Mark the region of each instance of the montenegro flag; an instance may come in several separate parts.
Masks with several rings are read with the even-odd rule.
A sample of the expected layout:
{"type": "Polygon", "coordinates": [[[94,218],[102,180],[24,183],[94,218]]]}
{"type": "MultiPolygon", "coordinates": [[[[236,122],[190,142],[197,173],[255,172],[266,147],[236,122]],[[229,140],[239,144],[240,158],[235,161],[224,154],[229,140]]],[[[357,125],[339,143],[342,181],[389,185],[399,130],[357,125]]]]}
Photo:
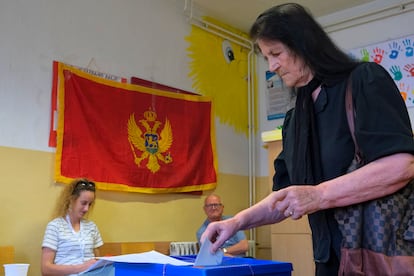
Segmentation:
{"type": "Polygon", "coordinates": [[[207,97],[167,92],[147,87],[116,82],[91,75],[73,67],[58,62],[58,112],[55,178],[57,182],[68,183],[75,178],[86,177],[96,183],[97,189],[146,193],[161,193],[194,192],[215,189],[217,181],[217,160],[215,152],[215,138],[211,99],[207,97]]]}

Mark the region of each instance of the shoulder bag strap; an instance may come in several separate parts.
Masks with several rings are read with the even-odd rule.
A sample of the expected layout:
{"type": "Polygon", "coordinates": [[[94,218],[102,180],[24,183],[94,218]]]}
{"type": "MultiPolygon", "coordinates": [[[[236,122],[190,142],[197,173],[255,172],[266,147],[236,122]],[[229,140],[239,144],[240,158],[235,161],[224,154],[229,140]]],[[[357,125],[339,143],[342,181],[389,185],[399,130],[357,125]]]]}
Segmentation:
{"type": "Polygon", "coordinates": [[[354,142],[355,148],[355,158],[358,163],[361,163],[362,159],[361,153],[355,136],[355,118],[356,116],[355,111],[353,106],[352,85],[352,76],[350,75],[347,82],[347,86],[346,90],[345,101],[346,111],[348,124],[352,138],[354,142]]]}

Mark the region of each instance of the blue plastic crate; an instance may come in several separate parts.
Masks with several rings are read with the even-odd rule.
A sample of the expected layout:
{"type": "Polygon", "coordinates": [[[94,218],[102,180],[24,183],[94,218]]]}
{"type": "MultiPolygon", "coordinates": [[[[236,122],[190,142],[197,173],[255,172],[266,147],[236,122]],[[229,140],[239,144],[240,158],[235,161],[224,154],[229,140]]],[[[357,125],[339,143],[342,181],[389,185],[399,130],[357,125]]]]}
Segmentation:
{"type": "MultiPolygon", "coordinates": [[[[225,275],[238,276],[248,276],[252,275],[259,276],[290,276],[292,271],[292,263],[262,260],[251,258],[238,258],[224,257],[222,265],[216,266],[197,267],[191,266],[179,266],[158,264],[114,263],[115,271],[115,276],[136,275],[144,276],[148,275],[177,276],[189,275],[194,276],[221,276],[225,275]]],[[[194,262],[196,256],[177,256],[176,258],[185,261],[194,262]]]]}

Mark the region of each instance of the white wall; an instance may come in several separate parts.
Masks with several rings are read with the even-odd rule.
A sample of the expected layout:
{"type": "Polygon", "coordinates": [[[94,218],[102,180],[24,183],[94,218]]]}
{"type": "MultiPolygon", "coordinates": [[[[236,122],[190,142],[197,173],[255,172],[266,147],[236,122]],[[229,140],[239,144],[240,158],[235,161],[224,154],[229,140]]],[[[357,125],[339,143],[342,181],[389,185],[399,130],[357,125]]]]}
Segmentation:
{"type": "MultiPolygon", "coordinates": [[[[358,26],[337,31],[331,32],[330,35],[333,40],[344,49],[348,50],[365,46],[375,43],[399,38],[408,35],[414,34],[413,24],[414,22],[414,10],[408,12],[404,12],[396,15],[371,22],[358,26]]],[[[410,107],[408,110],[410,117],[412,126],[414,127],[414,108],[410,107]]],[[[397,1],[392,1],[386,3],[389,5],[393,2],[408,2],[406,1],[397,1]]]]}
{"type": "Polygon", "coordinates": [[[190,90],[191,84],[186,75],[187,61],[185,50],[184,36],[189,32],[189,27],[182,14],[181,1],[149,0],[123,0],[119,1],[103,0],[73,0],[69,1],[39,0],[32,1],[18,0],[3,0],[0,5],[0,32],[2,36],[2,50],[0,54],[0,126],[0,145],[14,147],[50,151],[47,145],[48,139],[52,61],[57,60],[72,64],[86,67],[91,59],[95,60],[99,70],[121,76],[137,76],[190,90]],[[178,67],[184,70],[172,70],[178,67]]]}
{"type": "MultiPolygon", "coordinates": [[[[93,58],[96,65],[92,69],[126,77],[136,76],[191,91],[191,81],[188,77],[188,59],[186,50],[188,46],[184,39],[189,33],[191,28],[183,12],[184,0],[69,0],[3,0],[0,4],[0,32],[2,36],[2,50],[0,56],[0,146],[28,149],[53,152],[53,148],[47,147],[50,119],[50,95],[52,76],[52,61],[56,60],[80,66],[87,66],[93,58]]],[[[409,12],[381,20],[331,33],[332,38],[344,49],[348,49],[403,36],[413,33],[414,12],[409,12]]],[[[219,171],[224,173],[248,175],[248,145],[244,136],[237,135],[216,120],[217,140],[217,151],[219,159],[219,171]]],[[[267,176],[267,154],[260,137],[261,131],[268,130],[282,124],[283,120],[267,121],[265,111],[265,88],[264,73],[267,67],[264,61],[259,58],[259,131],[256,137],[256,164],[255,171],[257,176],[267,176]]],[[[327,23],[340,17],[349,16],[375,9],[388,4],[403,2],[395,0],[378,0],[373,4],[319,19],[327,23]]],[[[414,112],[410,110],[411,119],[414,112]]]]}
{"type": "MultiPolygon", "coordinates": [[[[48,138],[50,123],[50,113],[52,74],[52,61],[56,60],[75,65],[86,67],[93,60],[91,69],[129,78],[134,76],[187,90],[192,91],[191,79],[187,76],[189,71],[187,52],[188,43],[184,39],[190,32],[191,28],[184,13],[184,0],[52,0],[1,0],[0,5],[0,31],[2,43],[0,55],[0,146],[53,152],[54,148],[48,148],[48,138]]],[[[247,139],[234,134],[231,129],[217,123],[217,151],[219,159],[219,172],[247,175],[247,139]]]]}
{"type": "MultiPolygon", "coordinates": [[[[336,42],[338,46],[345,50],[356,48],[371,44],[401,37],[407,35],[414,34],[413,24],[414,20],[414,11],[410,11],[360,25],[329,33],[332,39],[336,42]]],[[[386,0],[380,0],[349,10],[347,10],[318,19],[323,26],[333,23],[340,19],[353,18],[353,17],[394,5],[408,1],[386,0]]],[[[259,67],[258,74],[261,79],[259,82],[261,85],[260,90],[259,109],[261,110],[260,117],[260,131],[270,130],[282,124],[284,120],[273,120],[269,121],[266,119],[265,108],[266,106],[264,73],[268,66],[263,59],[259,59],[259,67]]],[[[257,150],[258,158],[256,171],[258,175],[268,175],[266,150],[262,148],[263,143],[260,141],[260,132],[257,141],[257,150]]],[[[414,125],[414,108],[408,109],[413,127],[414,125]]]]}

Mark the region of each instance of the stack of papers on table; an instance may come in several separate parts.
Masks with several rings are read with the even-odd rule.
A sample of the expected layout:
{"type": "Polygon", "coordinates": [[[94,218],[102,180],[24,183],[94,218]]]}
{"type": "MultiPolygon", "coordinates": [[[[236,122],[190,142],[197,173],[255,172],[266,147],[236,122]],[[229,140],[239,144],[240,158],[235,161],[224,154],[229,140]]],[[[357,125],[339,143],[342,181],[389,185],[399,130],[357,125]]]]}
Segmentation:
{"type": "Polygon", "coordinates": [[[188,266],[193,265],[193,263],[180,260],[170,257],[156,251],[152,250],[152,251],[141,253],[120,255],[116,256],[102,257],[98,257],[99,260],[93,265],[86,270],[79,274],[83,274],[89,271],[104,267],[113,263],[113,262],[132,263],[146,263],[165,264],[169,264],[177,266],[188,266]]]}

